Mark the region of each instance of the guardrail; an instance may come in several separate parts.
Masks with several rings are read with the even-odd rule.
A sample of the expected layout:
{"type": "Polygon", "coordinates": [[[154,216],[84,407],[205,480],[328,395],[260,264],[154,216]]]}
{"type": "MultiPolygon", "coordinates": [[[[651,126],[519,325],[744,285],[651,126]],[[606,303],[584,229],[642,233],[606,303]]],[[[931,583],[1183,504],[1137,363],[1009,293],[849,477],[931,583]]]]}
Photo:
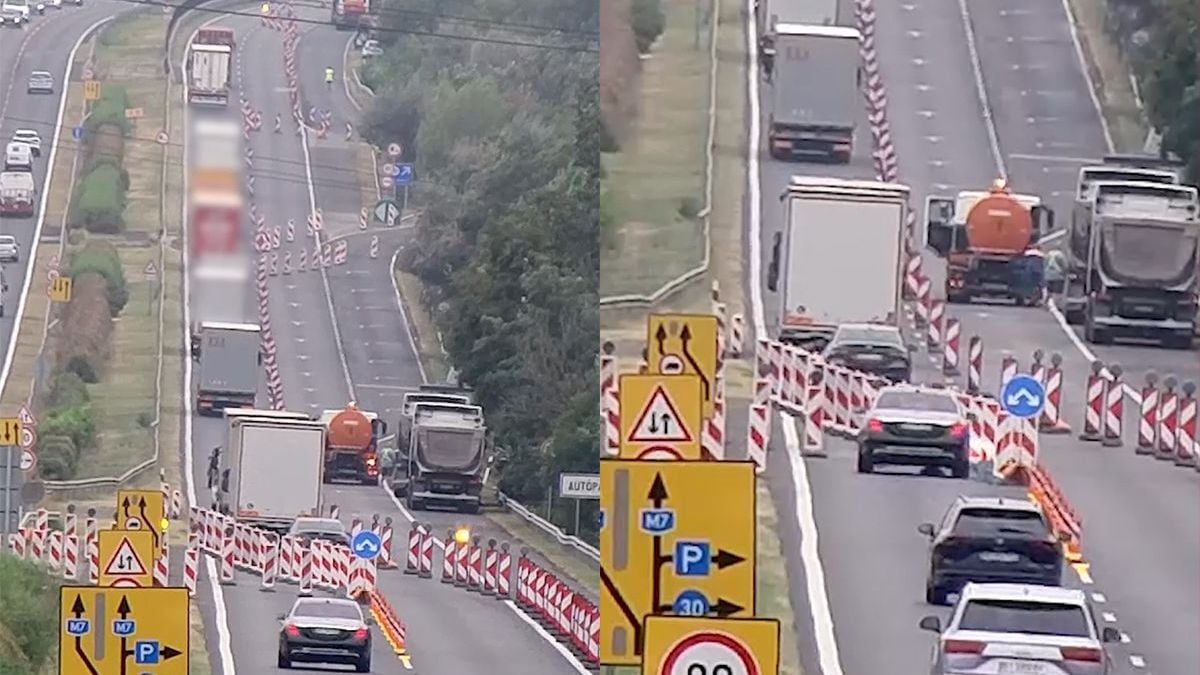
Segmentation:
{"type": "Polygon", "coordinates": [[[596,562],[600,563],[600,553],[598,549],[575,536],[568,534],[556,525],[537,515],[520,503],[510,498],[502,492],[498,492],[500,505],[521,517],[529,523],[557,541],[561,545],[572,548],[596,562]]]}

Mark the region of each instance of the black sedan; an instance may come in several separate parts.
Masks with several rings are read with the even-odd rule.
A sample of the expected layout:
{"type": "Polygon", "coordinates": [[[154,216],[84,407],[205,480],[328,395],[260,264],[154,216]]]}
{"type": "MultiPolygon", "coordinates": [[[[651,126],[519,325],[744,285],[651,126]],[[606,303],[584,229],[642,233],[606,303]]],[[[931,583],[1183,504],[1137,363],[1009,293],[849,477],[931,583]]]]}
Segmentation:
{"type": "Polygon", "coordinates": [[[868,411],[858,437],[858,457],[857,468],[860,473],[871,473],[877,465],[883,464],[949,468],[955,478],[968,478],[970,469],[969,446],[969,422],[953,393],[947,390],[927,389],[904,385],[896,385],[881,389],[872,408],[868,411]]]}
{"type": "Polygon", "coordinates": [[[352,600],[328,598],[299,598],[289,613],[280,617],[283,624],[280,634],[278,652],[278,668],[288,669],[297,662],[353,665],[358,673],[370,673],[372,640],[369,622],[358,603],[352,600]]]}
{"type": "Polygon", "coordinates": [[[839,327],[822,354],[826,362],[851,368],[897,382],[910,382],[912,367],[911,358],[899,328],[885,324],[846,324],[839,327]]]}

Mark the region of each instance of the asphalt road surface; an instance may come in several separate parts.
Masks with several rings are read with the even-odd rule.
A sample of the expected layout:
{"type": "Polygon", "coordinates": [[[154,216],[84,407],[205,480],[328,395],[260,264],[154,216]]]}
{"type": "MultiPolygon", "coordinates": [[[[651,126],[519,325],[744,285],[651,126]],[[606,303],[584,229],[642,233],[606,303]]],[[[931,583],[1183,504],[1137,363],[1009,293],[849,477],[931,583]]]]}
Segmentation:
{"type": "MultiPolygon", "coordinates": [[[[34,160],[34,177],[39,203],[46,189],[46,171],[49,166],[63,93],[70,54],[85,32],[99,21],[127,9],[125,4],[98,0],[79,7],[48,8],[43,16],[36,15],[24,29],[0,27],[0,87],[0,140],[5,146],[16,129],[34,129],[42,136],[42,156],[34,160]],[[48,70],[55,78],[54,94],[31,94],[26,91],[27,78],[32,70],[48,70]]],[[[52,236],[57,240],[60,222],[43,222],[44,209],[40,205],[33,218],[0,218],[0,233],[14,235],[20,247],[20,261],[4,264],[3,275],[9,289],[3,293],[4,316],[0,320],[0,349],[5,350],[5,377],[10,366],[7,359],[21,296],[28,274],[33,245],[37,236],[52,236]]],[[[56,142],[60,152],[71,152],[75,146],[69,130],[56,142]]],[[[81,80],[79,72],[70,72],[70,80],[81,80]]]]}

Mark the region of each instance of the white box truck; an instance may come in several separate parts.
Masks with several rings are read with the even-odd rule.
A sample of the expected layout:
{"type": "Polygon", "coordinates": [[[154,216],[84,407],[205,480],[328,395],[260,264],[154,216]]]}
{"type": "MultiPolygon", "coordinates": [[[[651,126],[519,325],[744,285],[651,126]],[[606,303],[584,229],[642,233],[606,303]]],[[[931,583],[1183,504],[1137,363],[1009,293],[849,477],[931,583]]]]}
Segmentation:
{"type": "Polygon", "coordinates": [[[218,452],[215,464],[219,467],[219,480],[215,490],[218,509],[242,522],[273,530],[286,530],[298,516],[321,516],[326,426],[320,422],[296,413],[277,414],[272,411],[236,410],[227,415],[227,438],[224,450],[218,452]]]}
{"type": "Polygon", "coordinates": [[[905,232],[910,189],[902,184],[820,177],[793,176],[781,198],[785,205],[785,217],[781,232],[775,233],[767,276],[768,289],[777,294],[781,317],[780,340],[818,348],[829,340],[839,325],[846,323],[883,322],[895,325],[900,314],[905,232]]]}
{"type": "Polygon", "coordinates": [[[234,33],[232,29],[220,27],[211,27],[198,29],[189,47],[189,55],[187,63],[188,85],[188,102],[194,105],[227,106],[232,82],[232,67],[235,44],[234,33]]]}

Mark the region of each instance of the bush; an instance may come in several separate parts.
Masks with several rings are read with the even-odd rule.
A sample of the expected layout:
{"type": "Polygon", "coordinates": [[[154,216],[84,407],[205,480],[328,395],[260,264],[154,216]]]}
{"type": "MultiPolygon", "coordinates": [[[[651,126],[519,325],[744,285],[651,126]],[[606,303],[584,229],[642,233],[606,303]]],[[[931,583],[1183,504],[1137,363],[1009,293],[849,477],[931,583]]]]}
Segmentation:
{"type": "Polygon", "coordinates": [[[127,182],[123,170],[108,163],[99,163],[82,180],[77,194],[74,225],[83,227],[92,232],[110,234],[119,232],[124,228],[123,213],[125,206],[125,186],[127,182]]]}
{"type": "MultiPolygon", "coordinates": [[[[123,168],[124,146],[124,131],[118,126],[109,124],[100,125],[92,132],[87,141],[88,157],[85,170],[89,172],[101,164],[109,164],[119,169],[123,168]]],[[[128,189],[128,176],[122,172],[124,179],[124,188],[128,189]]]]}
{"type": "Polygon", "coordinates": [[[665,29],[666,18],[661,5],[661,0],[633,0],[630,19],[632,26],[638,51],[643,54],[648,53],[650,47],[665,29]]]}
{"type": "Polygon", "coordinates": [[[95,426],[92,409],[89,403],[58,410],[50,413],[39,429],[40,433],[48,437],[64,437],[72,443],[75,452],[90,448],[94,445],[95,426]]]}
{"type": "Polygon", "coordinates": [[[53,379],[46,401],[46,407],[52,412],[56,410],[82,405],[88,403],[90,399],[84,380],[74,372],[59,372],[53,379]]]}
{"type": "Polygon", "coordinates": [[[118,251],[110,242],[99,240],[91,240],[74,255],[71,266],[71,277],[88,272],[94,272],[104,277],[106,281],[106,296],[111,316],[116,317],[123,309],[129,300],[129,291],[118,251]]]}
{"type": "Polygon", "coordinates": [[[111,125],[120,129],[123,134],[129,131],[130,124],[125,116],[125,112],[129,105],[128,95],[124,87],[106,82],[102,87],[101,96],[93,105],[91,112],[84,123],[89,136],[104,125],[111,125]]]}
{"type": "Polygon", "coordinates": [[[25,675],[42,672],[57,650],[59,582],[42,567],[11,556],[0,556],[0,607],[5,608],[0,623],[0,675],[25,675]]]}
{"type": "Polygon", "coordinates": [[[66,307],[62,322],[62,336],[58,349],[58,363],[63,364],[65,371],[74,373],[87,383],[95,383],[103,372],[111,354],[112,320],[106,297],[106,282],[104,277],[98,273],[89,271],[74,276],[71,300],[66,307]]]}
{"type": "Polygon", "coordinates": [[[74,477],[78,467],[79,452],[70,436],[44,436],[39,439],[39,473],[42,478],[50,480],[69,480],[74,477]]]}

